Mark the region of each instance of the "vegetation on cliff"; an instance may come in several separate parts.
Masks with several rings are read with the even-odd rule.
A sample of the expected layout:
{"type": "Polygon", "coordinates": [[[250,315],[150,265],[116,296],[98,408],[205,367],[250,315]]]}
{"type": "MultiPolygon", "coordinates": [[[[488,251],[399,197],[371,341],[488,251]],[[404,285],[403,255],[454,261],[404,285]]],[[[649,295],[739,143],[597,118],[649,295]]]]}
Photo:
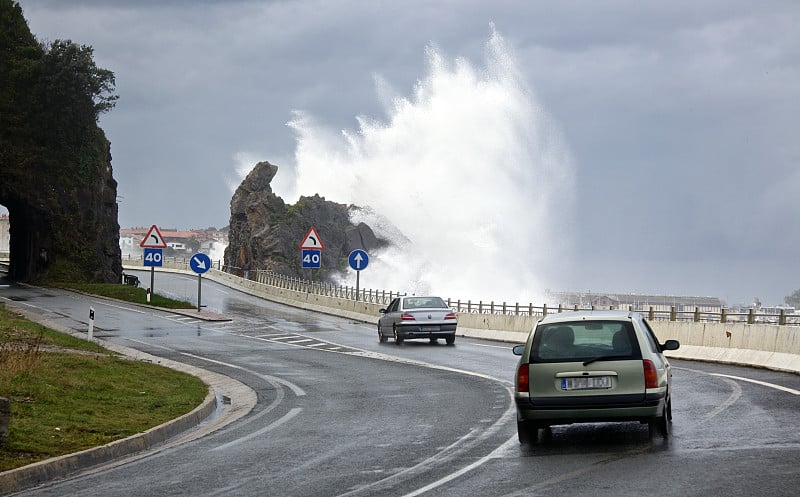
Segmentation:
{"type": "Polygon", "coordinates": [[[0,0],[0,177],[0,203],[6,206],[11,214],[12,276],[24,280],[77,278],[86,280],[109,281],[122,273],[119,260],[116,185],[111,169],[110,144],[97,124],[99,116],[113,108],[117,100],[114,72],[97,67],[93,59],[93,48],[66,40],[40,43],[30,31],[19,4],[10,0],[0,0]]]}

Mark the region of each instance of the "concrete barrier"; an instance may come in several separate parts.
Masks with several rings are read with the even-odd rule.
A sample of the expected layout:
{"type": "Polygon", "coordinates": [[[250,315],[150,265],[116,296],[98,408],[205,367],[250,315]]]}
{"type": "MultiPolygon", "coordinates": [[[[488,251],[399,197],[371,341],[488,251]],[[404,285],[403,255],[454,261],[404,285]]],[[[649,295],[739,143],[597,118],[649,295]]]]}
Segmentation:
{"type": "Polygon", "coordinates": [[[796,373],[800,373],[800,328],[767,324],[674,322],[666,321],[654,321],[650,323],[661,342],[671,337],[681,342],[680,350],[667,352],[668,357],[716,362],[766,368],[796,373]]]}
{"type": "MultiPolygon", "coordinates": [[[[760,367],[800,374],[800,327],[766,324],[685,322],[654,320],[650,323],[659,340],[676,339],[681,343],[680,349],[666,353],[670,357],[760,367]]],[[[376,324],[382,304],[370,303],[271,286],[213,269],[205,273],[205,277],[222,284],[265,299],[312,311],[345,317],[361,322],[376,324]]],[[[524,315],[473,313],[460,313],[457,335],[516,343],[524,342],[537,321],[537,317],[524,315]]],[[[185,264],[165,263],[163,270],[194,274],[185,269],[185,264]]],[[[129,265],[126,261],[126,269],[142,269],[134,262],[129,265]]]]}

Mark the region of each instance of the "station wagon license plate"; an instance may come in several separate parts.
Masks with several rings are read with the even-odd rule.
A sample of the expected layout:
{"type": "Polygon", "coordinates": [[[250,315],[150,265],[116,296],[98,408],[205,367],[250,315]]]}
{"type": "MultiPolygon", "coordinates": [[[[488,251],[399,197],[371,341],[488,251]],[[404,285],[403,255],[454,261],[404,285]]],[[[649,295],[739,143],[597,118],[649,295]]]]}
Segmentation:
{"type": "Polygon", "coordinates": [[[576,377],[562,378],[561,385],[562,390],[581,390],[604,389],[611,388],[611,376],[590,376],[588,377],[576,377]]]}

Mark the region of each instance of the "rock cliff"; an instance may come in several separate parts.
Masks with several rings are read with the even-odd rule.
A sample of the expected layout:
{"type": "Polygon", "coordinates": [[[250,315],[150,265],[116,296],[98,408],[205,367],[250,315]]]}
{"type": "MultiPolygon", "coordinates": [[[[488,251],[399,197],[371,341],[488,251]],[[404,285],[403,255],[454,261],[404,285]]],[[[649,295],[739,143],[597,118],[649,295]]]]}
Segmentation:
{"type": "Polygon", "coordinates": [[[241,272],[246,268],[252,270],[270,270],[286,275],[319,281],[330,281],[332,276],[348,269],[347,255],[354,249],[362,249],[368,252],[386,246],[388,242],[377,237],[371,228],[364,223],[354,224],[350,221],[350,213],[360,207],[336,203],[316,195],[311,197],[301,196],[295,205],[289,205],[273,192],[270,184],[279,168],[267,162],[259,162],[235,191],[230,204],[229,243],[224,255],[224,264],[235,271],[241,272]],[[316,229],[324,246],[321,255],[322,261],[320,269],[302,269],[300,245],[311,227],[316,229]]]}

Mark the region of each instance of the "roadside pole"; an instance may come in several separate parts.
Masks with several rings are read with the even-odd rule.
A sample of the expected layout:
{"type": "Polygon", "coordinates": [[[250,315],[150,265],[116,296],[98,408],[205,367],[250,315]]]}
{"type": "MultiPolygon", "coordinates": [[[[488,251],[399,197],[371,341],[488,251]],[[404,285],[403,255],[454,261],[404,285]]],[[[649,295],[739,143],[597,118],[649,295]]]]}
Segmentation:
{"type": "Polygon", "coordinates": [[[203,253],[197,253],[191,257],[189,263],[190,267],[198,276],[198,286],[197,309],[200,313],[202,305],[201,303],[202,285],[202,274],[208,271],[211,266],[211,261],[209,256],[203,253]]]}

